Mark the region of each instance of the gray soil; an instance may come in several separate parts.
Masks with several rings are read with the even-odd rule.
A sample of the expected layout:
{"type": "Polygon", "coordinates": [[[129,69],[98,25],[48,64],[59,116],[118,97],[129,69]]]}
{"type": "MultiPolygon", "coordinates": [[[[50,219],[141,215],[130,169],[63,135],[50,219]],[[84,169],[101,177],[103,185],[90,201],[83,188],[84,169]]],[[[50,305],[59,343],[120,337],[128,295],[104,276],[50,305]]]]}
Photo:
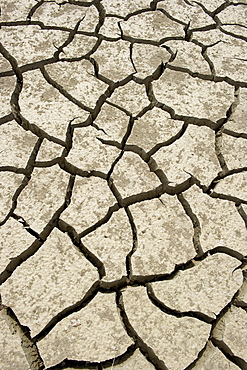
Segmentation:
{"type": "Polygon", "coordinates": [[[2,0],[0,24],[0,209],[0,370],[110,369],[119,370],[247,369],[247,177],[246,148],[247,84],[247,1],[200,0],[101,0],[86,1],[78,0],[22,0],[18,1],[2,0]]]}

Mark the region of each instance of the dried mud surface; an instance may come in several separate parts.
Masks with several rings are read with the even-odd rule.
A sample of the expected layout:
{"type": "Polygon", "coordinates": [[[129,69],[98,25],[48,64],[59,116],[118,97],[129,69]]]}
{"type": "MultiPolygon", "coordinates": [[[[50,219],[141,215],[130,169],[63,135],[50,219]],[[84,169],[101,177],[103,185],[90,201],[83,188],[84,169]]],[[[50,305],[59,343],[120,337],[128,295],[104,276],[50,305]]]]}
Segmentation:
{"type": "Polygon", "coordinates": [[[217,369],[247,369],[247,262],[247,194],[246,159],[247,71],[246,67],[247,1],[139,0],[95,0],[91,1],[69,0],[23,0],[15,2],[3,0],[1,5],[0,82],[0,279],[1,289],[0,318],[0,366],[1,370],[110,369],[144,370],[217,369]]]}

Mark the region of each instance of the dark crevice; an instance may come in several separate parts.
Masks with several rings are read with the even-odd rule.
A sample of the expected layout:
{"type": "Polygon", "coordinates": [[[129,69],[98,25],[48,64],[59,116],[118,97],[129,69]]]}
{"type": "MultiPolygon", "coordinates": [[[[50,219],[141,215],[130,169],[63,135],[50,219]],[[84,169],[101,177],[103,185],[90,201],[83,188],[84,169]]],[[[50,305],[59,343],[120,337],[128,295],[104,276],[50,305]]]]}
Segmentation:
{"type": "Polygon", "coordinates": [[[131,344],[124,353],[111,359],[106,360],[101,362],[95,362],[83,361],[68,359],[67,358],[62,361],[58,364],[51,367],[47,368],[47,370],[57,370],[69,368],[80,369],[96,369],[94,370],[100,369],[111,368],[114,366],[119,365],[123,363],[133,355],[137,348],[136,344],[131,344]]]}
{"type": "Polygon", "coordinates": [[[213,322],[214,320],[215,319],[201,312],[195,311],[188,311],[184,312],[177,310],[171,308],[166,305],[156,297],[151,284],[149,282],[147,285],[147,293],[149,298],[151,302],[163,312],[169,315],[171,315],[177,317],[177,318],[190,317],[197,319],[209,324],[213,322]]]}
{"type": "Polygon", "coordinates": [[[124,327],[127,333],[132,339],[136,345],[140,350],[142,354],[146,357],[148,361],[152,363],[156,370],[166,370],[168,369],[164,362],[158,358],[153,349],[146,344],[137,333],[131,324],[126,313],[124,306],[123,297],[121,293],[122,292],[117,292],[116,295],[116,303],[119,310],[120,316],[122,320],[123,324],[124,327]]]}
{"type": "Polygon", "coordinates": [[[58,323],[73,313],[80,311],[82,309],[88,305],[97,294],[99,290],[99,281],[96,281],[87,292],[82,299],[70,306],[65,308],[52,318],[48,323],[36,336],[32,338],[33,342],[35,343],[43,339],[56,325],[58,323]]]}

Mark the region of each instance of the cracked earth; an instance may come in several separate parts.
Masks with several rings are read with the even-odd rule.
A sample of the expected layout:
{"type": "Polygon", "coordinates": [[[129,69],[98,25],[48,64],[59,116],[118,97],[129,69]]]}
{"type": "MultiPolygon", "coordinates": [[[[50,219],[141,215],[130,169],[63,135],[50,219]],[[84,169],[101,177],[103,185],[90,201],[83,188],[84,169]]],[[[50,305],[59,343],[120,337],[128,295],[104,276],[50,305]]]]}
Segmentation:
{"type": "Polygon", "coordinates": [[[48,1],[23,0],[16,2],[3,0],[1,8],[0,79],[1,88],[0,121],[0,275],[1,293],[0,316],[0,367],[4,370],[106,369],[131,370],[247,369],[247,236],[246,118],[247,112],[247,64],[246,53],[247,31],[247,1],[139,0],[48,1]]]}

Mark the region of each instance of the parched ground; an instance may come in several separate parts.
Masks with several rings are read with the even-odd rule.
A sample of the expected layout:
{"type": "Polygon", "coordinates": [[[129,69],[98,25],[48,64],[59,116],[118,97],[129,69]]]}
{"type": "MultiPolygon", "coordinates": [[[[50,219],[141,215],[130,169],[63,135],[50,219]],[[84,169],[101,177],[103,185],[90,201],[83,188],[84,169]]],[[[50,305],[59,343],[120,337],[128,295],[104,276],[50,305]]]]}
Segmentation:
{"type": "Polygon", "coordinates": [[[90,1],[64,0],[2,0],[0,31],[0,280],[1,287],[0,324],[0,366],[1,370],[110,369],[120,370],[247,369],[247,176],[246,120],[247,112],[247,1],[200,0],[96,0],[90,1]]]}

